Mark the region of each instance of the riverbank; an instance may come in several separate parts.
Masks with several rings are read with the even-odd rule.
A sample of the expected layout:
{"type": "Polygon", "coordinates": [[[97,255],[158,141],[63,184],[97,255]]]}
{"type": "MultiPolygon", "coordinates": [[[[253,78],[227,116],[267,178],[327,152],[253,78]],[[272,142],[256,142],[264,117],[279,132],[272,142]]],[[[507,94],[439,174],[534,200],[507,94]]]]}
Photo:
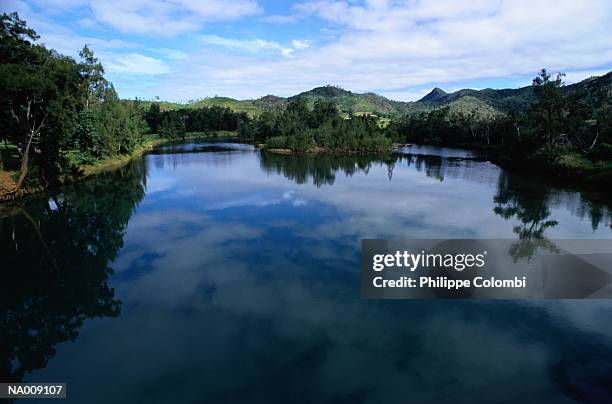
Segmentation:
{"type": "Polygon", "coordinates": [[[552,181],[577,188],[586,188],[609,193],[612,188],[612,163],[607,161],[593,161],[586,158],[577,153],[567,152],[566,153],[554,154],[537,153],[525,156],[517,160],[510,159],[503,155],[494,154],[490,160],[501,167],[510,170],[532,175],[534,174],[542,176],[552,181]]]}
{"type": "Polygon", "coordinates": [[[543,150],[527,153],[515,150],[508,146],[500,145],[466,144],[459,144],[445,145],[433,144],[433,146],[444,147],[454,147],[472,151],[477,153],[483,158],[509,171],[520,173],[529,176],[539,176],[554,184],[575,189],[586,189],[609,194],[612,187],[612,162],[604,160],[596,161],[586,158],[581,154],[566,147],[559,147],[547,151],[543,150]]]}
{"type": "Polygon", "coordinates": [[[120,167],[126,164],[134,158],[139,156],[151,150],[156,146],[167,143],[179,141],[203,139],[228,138],[235,138],[237,133],[229,131],[214,131],[212,132],[189,132],[183,137],[175,139],[158,137],[145,140],[141,145],[136,146],[132,152],[128,154],[118,156],[114,156],[101,159],[92,164],[82,164],[77,166],[84,177],[93,175],[120,167]]]}
{"type": "Polygon", "coordinates": [[[260,143],[255,146],[264,151],[271,153],[285,155],[340,155],[357,155],[361,154],[366,155],[390,153],[397,150],[402,147],[412,145],[410,144],[394,144],[388,148],[368,150],[369,149],[357,150],[334,149],[318,146],[302,151],[292,149],[285,147],[268,147],[264,144],[260,143]]]}
{"type": "MultiPolygon", "coordinates": [[[[140,144],[135,147],[131,153],[120,155],[102,158],[90,164],[84,163],[77,163],[71,164],[71,172],[64,174],[60,179],[60,185],[66,185],[103,172],[119,168],[127,164],[133,159],[142,155],[151,150],[156,146],[163,144],[177,141],[219,138],[235,138],[237,133],[228,131],[214,131],[210,132],[194,132],[188,133],[183,137],[175,139],[169,138],[162,138],[155,135],[150,135],[140,144]]],[[[18,200],[27,196],[39,193],[46,190],[44,186],[25,187],[19,191],[15,191],[15,183],[16,171],[6,170],[0,170],[0,203],[18,200]]]]}

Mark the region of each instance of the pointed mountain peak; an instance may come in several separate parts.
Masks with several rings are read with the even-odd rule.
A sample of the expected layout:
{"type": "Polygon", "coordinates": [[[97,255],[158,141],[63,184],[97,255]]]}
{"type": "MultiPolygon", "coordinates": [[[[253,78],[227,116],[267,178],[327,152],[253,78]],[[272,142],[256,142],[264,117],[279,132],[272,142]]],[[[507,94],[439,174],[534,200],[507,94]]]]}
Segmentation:
{"type": "Polygon", "coordinates": [[[419,100],[419,102],[434,102],[447,95],[447,93],[441,89],[437,87],[434,88],[434,89],[429,92],[429,93],[419,100]]]}

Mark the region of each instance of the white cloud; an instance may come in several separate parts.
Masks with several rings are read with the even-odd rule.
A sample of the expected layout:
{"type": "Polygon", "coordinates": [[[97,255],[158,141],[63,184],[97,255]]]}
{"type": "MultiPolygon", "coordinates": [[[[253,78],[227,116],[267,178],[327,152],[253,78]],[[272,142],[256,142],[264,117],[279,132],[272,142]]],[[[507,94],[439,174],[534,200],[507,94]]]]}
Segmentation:
{"type": "Polygon", "coordinates": [[[567,71],[565,76],[564,81],[568,84],[576,83],[585,79],[595,76],[600,76],[604,75],[610,71],[605,69],[588,69],[590,70],[571,71],[567,71]]]}
{"type": "Polygon", "coordinates": [[[122,32],[144,35],[150,34],[162,36],[173,36],[178,34],[197,30],[202,27],[203,23],[215,21],[227,21],[260,13],[262,9],[255,0],[209,0],[204,2],[193,0],[137,0],[133,1],[117,0],[106,1],[92,2],[91,8],[96,19],[122,32]]]}
{"type": "Polygon", "coordinates": [[[163,55],[169,59],[174,60],[182,60],[187,58],[187,54],[183,52],[177,50],[166,48],[158,48],[156,49],[151,49],[151,51],[158,53],[163,55]]]}
{"type": "Polygon", "coordinates": [[[44,7],[50,10],[68,10],[87,5],[90,2],[87,0],[35,0],[34,2],[39,6],[44,7]]]}
{"type": "MultiPolygon", "coordinates": [[[[221,1],[169,0],[112,0],[103,2],[91,2],[91,12],[81,13],[75,21],[82,26],[105,24],[122,32],[145,35],[147,41],[160,39],[160,45],[147,45],[165,61],[165,68],[155,64],[151,70],[168,72],[152,86],[117,87],[123,96],[159,96],[174,100],[187,100],[217,93],[239,98],[252,98],[266,94],[291,95],[309,88],[330,83],[358,92],[373,91],[395,99],[408,100],[417,99],[435,84],[448,90],[466,83],[477,82],[487,86],[491,79],[504,79],[501,85],[528,85],[530,77],[543,67],[569,73],[565,81],[569,83],[612,69],[612,48],[609,43],[612,32],[612,8],[607,0],[559,1],[536,0],[462,1],[441,0],[399,1],[308,1],[294,5],[291,11],[265,16],[256,0],[221,1]],[[256,22],[294,22],[301,25],[299,35],[283,39],[281,29],[273,37],[258,37],[249,22],[220,26],[210,26],[211,35],[197,36],[204,49],[193,45],[194,36],[184,36],[191,50],[184,53],[175,48],[171,40],[160,38],[198,30],[206,24],[257,15],[256,22]]],[[[124,48],[145,48],[130,42],[135,38],[125,35],[113,37],[105,30],[106,39],[86,37],[59,25],[51,26],[52,16],[46,11],[35,14],[26,3],[15,0],[5,0],[1,6],[23,10],[25,19],[42,35],[42,41],[62,52],[73,55],[85,43],[90,43],[96,52],[124,48]]],[[[61,7],[86,10],[78,0],[53,0],[61,7]]],[[[123,82],[120,75],[114,75],[113,79],[123,82]]]]}
{"type": "Polygon", "coordinates": [[[254,15],[262,12],[261,6],[254,0],[209,0],[205,1],[195,0],[177,0],[184,8],[209,21],[215,21],[230,20],[246,16],[254,15]]]}
{"type": "Polygon", "coordinates": [[[282,60],[245,59],[241,57],[229,62],[227,55],[219,59],[194,59],[190,69],[195,72],[204,68],[211,85],[218,87],[215,91],[237,97],[252,97],[270,93],[288,95],[318,85],[333,83],[355,91],[374,91],[407,99],[418,96],[421,90],[431,82],[439,85],[483,79],[531,76],[544,66],[554,71],[583,71],[612,64],[612,48],[608,45],[612,33],[612,8],[607,1],[487,1],[462,2],[425,0],[418,2],[374,2],[358,3],[338,1],[304,3],[296,6],[296,12],[323,19],[334,34],[321,46],[304,49],[299,53],[292,52],[293,58],[282,60]]]}
{"type": "Polygon", "coordinates": [[[78,25],[84,28],[93,28],[97,26],[98,24],[96,21],[90,18],[82,18],[77,21],[77,23],[78,25]]]}
{"type": "Polygon", "coordinates": [[[40,42],[62,53],[76,57],[80,49],[86,44],[90,45],[96,54],[102,51],[113,49],[119,49],[134,48],[140,45],[133,43],[117,39],[112,39],[108,40],[99,38],[82,36],[77,35],[71,32],[53,32],[41,36],[40,42]]]}
{"type": "Polygon", "coordinates": [[[292,43],[293,48],[298,49],[305,49],[311,46],[311,45],[310,41],[306,40],[293,40],[292,43]]]}
{"type": "Polygon", "coordinates": [[[243,51],[249,53],[258,53],[264,51],[272,51],[279,52],[282,56],[289,57],[293,57],[294,48],[285,47],[275,42],[259,39],[245,40],[226,38],[215,35],[203,35],[199,37],[203,43],[243,51]]]}
{"type": "Polygon", "coordinates": [[[118,73],[136,75],[159,75],[169,73],[170,69],[165,62],[151,57],[136,53],[124,54],[115,53],[113,54],[102,54],[100,55],[106,70],[110,73],[118,73]]]}
{"type": "Polygon", "coordinates": [[[138,34],[151,34],[163,36],[168,36],[198,29],[201,25],[192,18],[175,18],[172,13],[172,7],[166,3],[146,2],[108,1],[110,2],[98,2],[92,3],[91,7],[96,19],[122,32],[138,34]]]}
{"type": "Polygon", "coordinates": [[[271,23],[283,24],[296,22],[298,19],[298,17],[294,15],[271,15],[261,18],[265,21],[271,23]]]}
{"type": "Polygon", "coordinates": [[[23,15],[28,13],[32,9],[29,5],[22,1],[18,0],[2,0],[0,3],[0,12],[12,13],[13,12],[18,12],[21,18],[23,18],[23,15]]]}

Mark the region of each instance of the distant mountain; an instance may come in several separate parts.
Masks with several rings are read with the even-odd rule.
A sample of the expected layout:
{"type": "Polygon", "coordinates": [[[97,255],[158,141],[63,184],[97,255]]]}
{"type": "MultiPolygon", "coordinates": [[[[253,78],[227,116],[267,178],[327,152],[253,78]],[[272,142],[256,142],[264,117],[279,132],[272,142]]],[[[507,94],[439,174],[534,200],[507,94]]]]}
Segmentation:
{"type": "Polygon", "coordinates": [[[590,98],[594,99],[595,103],[600,103],[607,99],[612,99],[612,71],[604,75],[592,77],[575,84],[564,87],[567,91],[582,91],[590,98]]]}
{"type": "Polygon", "coordinates": [[[340,111],[358,114],[361,113],[381,113],[391,115],[396,115],[403,112],[407,103],[391,100],[382,96],[372,93],[359,94],[334,86],[329,86],[318,87],[308,91],[301,93],[289,98],[289,101],[300,98],[306,99],[308,106],[312,107],[318,98],[335,102],[340,111]]]}
{"type": "Polygon", "coordinates": [[[286,98],[276,96],[272,95],[268,95],[252,101],[253,105],[254,105],[261,110],[272,110],[282,106],[286,104],[287,100],[286,98]]]}
{"type": "MultiPolygon", "coordinates": [[[[512,109],[520,110],[523,109],[533,101],[534,97],[533,91],[531,85],[516,89],[502,89],[498,90],[492,89],[475,90],[471,89],[465,89],[439,96],[434,99],[426,102],[432,106],[437,107],[444,106],[465,97],[470,97],[481,101],[501,112],[506,112],[512,109]]],[[[417,101],[422,103],[422,100],[417,101]]]]}
{"type": "MultiPolygon", "coordinates": [[[[531,86],[527,86],[516,89],[485,89],[481,90],[463,89],[452,93],[448,93],[437,87],[416,102],[407,102],[395,101],[374,93],[359,94],[334,86],[328,85],[312,89],[287,98],[271,95],[267,95],[255,100],[238,100],[226,97],[215,97],[199,100],[184,104],[176,103],[160,102],[161,110],[184,108],[192,108],[216,106],[226,107],[236,111],[245,112],[252,116],[258,115],[263,111],[280,108],[292,100],[300,98],[304,99],[311,108],[318,99],[333,101],[340,111],[357,114],[366,113],[375,113],[395,116],[425,112],[438,108],[447,107],[453,111],[465,113],[474,113],[484,117],[488,117],[507,112],[513,109],[522,110],[534,101],[535,97],[531,86]]],[[[612,97],[612,71],[603,76],[593,77],[574,84],[563,87],[564,91],[583,91],[590,97],[595,97],[600,100],[604,97],[612,97]]],[[[148,108],[150,101],[142,101],[143,105],[148,108]]]]}
{"type": "MultiPolygon", "coordinates": [[[[523,110],[535,100],[535,95],[531,86],[527,86],[516,89],[487,89],[479,90],[465,89],[442,95],[443,91],[436,88],[416,103],[426,103],[436,107],[442,107],[465,97],[471,97],[472,99],[477,99],[492,107],[499,112],[507,112],[513,109],[518,110],[523,110]]],[[[612,71],[605,75],[586,79],[578,83],[562,87],[565,92],[579,91],[583,91],[590,96],[599,97],[611,96],[612,86],[612,71]]]]}
{"type": "Polygon", "coordinates": [[[228,97],[224,97],[214,96],[216,97],[202,99],[188,104],[188,108],[196,108],[217,106],[222,107],[228,108],[234,111],[241,112],[245,112],[251,115],[257,115],[261,112],[261,108],[256,105],[253,101],[248,100],[244,101],[238,100],[228,97]]]}
{"type": "Polygon", "coordinates": [[[437,87],[435,87],[432,91],[416,102],[423,103],[428,103],[435,102],[447,95],[447,93],[441,89],[437,87]]]}

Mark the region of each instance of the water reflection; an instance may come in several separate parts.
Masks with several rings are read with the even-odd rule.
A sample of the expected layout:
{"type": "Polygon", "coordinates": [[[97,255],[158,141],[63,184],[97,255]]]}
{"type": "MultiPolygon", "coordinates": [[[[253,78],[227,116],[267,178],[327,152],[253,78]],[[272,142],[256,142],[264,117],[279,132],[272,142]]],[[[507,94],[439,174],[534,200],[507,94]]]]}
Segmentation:
{"type": "Polygon", "coordinates": [[[113,271],[109,265],[116,257],[123,244],[123,234],[134,208],[144,196],[145,167],[140,161],[130,166],[82,183],[60,195],[42,198],[5,210],[0,221],[0,256],[2,260],[2,280],[0,291],[0,380],[15,382],[22,381],[26,373],[45,366],[49,358],[55,354],[55,346],[59,343],[77,338],[80,328],[86,319],[94,317],[114,317],[119,315],[121,303],[107,282],[113,271]]]}
{"type": "Polygon", "coordinates": [[[548,203],[550,196],[550,190],[545,187],[537,187],[522,189],[520,184],[516,184],[517,178],[502,172],[499,178],[498,192],[494,198],[495,206],[493,211],[507,220],[518,219],[519,224],[513,227],[513,231],[518,237],[518,242],[511,247],[509,253],[514,258],[515,262],[522,259],[530,260],[540,248],[553,252],[559,251],[555,244],[546,238],[544,234],[546,230],[558,225],[558,221],[550,219],[551,213],[548,203]]]}
{"type": "MultiPolygon", "coordinates": [[[[121,301],[121,316],[115,304],[98,304],[116,310],[96,313],[82,309],[75,300],[59,300],[65,287],[41,278],[36,294],[28,291],[24,277],[15,289],[29,300],[50,294],[56,296],[49,307],[38,305],[35,312],[23,311],[21,323],[65,313],[81,319],[72,336],[59,338],[46,345],[27,337],[32,331],[4,331],[16,334],[2,360],[6,369],[16,362],[14,352],[42,350],[49,359],[55,346],[59,352],[49,362],[27,367],[16,377],[34,381],[67,381],[70,387],[69,402],[472,402],[476,399],[502,397],[508,401],[539,402],[600,401],[611,393],[612,329],[608,325],[609,303],[592,301],[579,303],[368,301],[359,299],[359,239],[367,237],[394,238],[498,237],[513,238],[611,237],[609,201],[538,184],[534,190],[490,164],[465,156],[435,156],[433,150],[383,157],[285,156],[262,153],[249,146],[194,144],[182,145],[179,153],[150,154],[132,169],[87,181],[46,208],[41,201],[25,208],[41,221],[41,233],[58,265],[71,274],[78,268],[92,268],[98,286],[112,302],[121,301]],[[98,383],[102,374],[114,388],[98,383]],[[591,212],[598,212],[595,228],[591,212]],[[73,337],[74,344],[58,344],[73,337]],[[93,315],[108,317],[83,321],[93,315]]],[[[35,277],[45,273],[40,263],[48,260],[22,214],[2,221],[2,248],[11,254],[11,219],[22,221],[21,245],[28,244],[31,257],[14,256],[33,268],[22,276],[35,277]]],[[[26,306],[23,298],[3,300],[3,324],[17,324],[11,307],[26,306]]],[[[95,296],[90,287],[73,280],[69,291],[88,290],[87,296],[95,296]]]]}
{"type": "MultiPolygon", "coordinates": [[[[346,177],[350,177],[359,172],[367,175],[373,166],[386,167],[388,179],[393,180],[393,171],[398,167],[414,167],[416,171],[441,182],[447,177],[475,183],[495,185],[497,189],[493,198],[493,212],[507,221],[514,219],[518,223],[511,228],[518,240],[542,240],[542,245],[546,244],[545,231],[558,225],[558,221],[551,217],[551,208],[562,206],[581,219],[589,218],[593,232],[602,225],[612,228],[612,207],[610,198],[596,193],[582,193],[562,190],[543,185],[541,180],[526,179],[499,169],[466,153],[442,148],[441,155],[429,155],[438,148],[411,146],[400,153],[384,156],[335,156],[331,155],[317,156],[308,155],[290,156],[267,153],[263,153],[260,160],[262,169],[268,173],[282,174],[286,178],[300,184],[311,183],[318,187],[325,185],[333,185],[339,172],[346,177]],[[406,150],[414,153],[407,154],[406,150]]],[[[517,252],[517,256],[531,254],[527,251],[517,252]]]]}
{"type": "Polygon", "coordinates": [[[380,159],[375,156],[356,155],[350,156],[345,156],[323,155],[319,156],[309,155],[303,155],[289,156],[265,152],[261,154],[261,166],[264,171],[269,174],[281,174],[298,184],[304,184],[311,182],[318,187],[325,185],[333,185],[338,172],[342,173],[346,176],[351,176],[358,172],[368,173],[373,164],[381,164],[386,163],[390,168],[397,158],[396,156],[391,157],[389,161],[380,159]]]}
{"type": "Polygon", "coordinates": [[[333,185],[338,173],[350,177],[359,172],[367,175],[373,166],[385,166],[389,180],[393,179],[393,172],[397,165],[408,167],[414,167],[416,171],[443,182],[446,176],[453,178],[460,178],[468,181],[493,183],[499,174],[498,170],[490,170],[488,163],[484,164],[474,157],[444,157],[436,155],[396,153],[384,156],[364,155],[337,156],[333,155],[302,155],[292,156],[265,152],[261,154],[261,168],[268,174],[282,174],[287,178],[299,184],[305,184],[310,182],[319,187],[323,185],[333,185]]]}

